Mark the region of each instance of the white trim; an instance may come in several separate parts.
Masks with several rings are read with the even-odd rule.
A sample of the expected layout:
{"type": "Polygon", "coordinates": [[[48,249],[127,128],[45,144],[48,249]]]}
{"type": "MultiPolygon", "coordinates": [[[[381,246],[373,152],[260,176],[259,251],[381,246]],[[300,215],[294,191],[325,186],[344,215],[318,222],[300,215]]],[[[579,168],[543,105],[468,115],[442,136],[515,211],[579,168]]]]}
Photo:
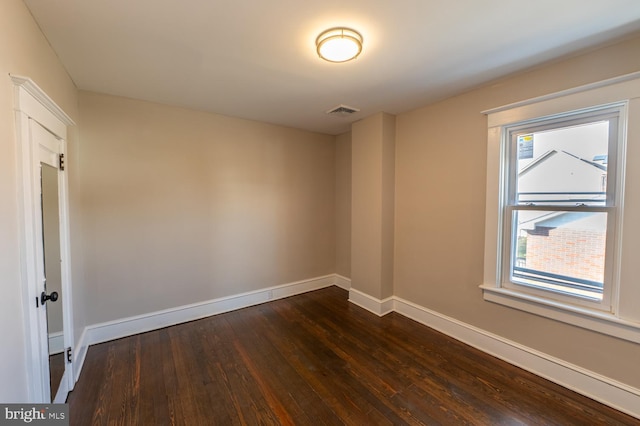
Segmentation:
{"type": "MultiPolygon", "coordinates": [[[[60,231],[61,278],[63,297],[62,301],[63,307],[63,322],[64,348],[71,348],[74,342],[73,292],[71,250],[70,222],[69,203],[68,174],[68,165],[63,172],[58,174],[59,181],[58,185],[59,191],[59,211],[60,231]]],[[[67,363],[63,379],[64,385],[67,390],[67,395],[74,387],[75,381],[72,380],[75,367],[73,363],[67,363]]],[[[67,145],[66,140],[62,140],[60,146],[61,153],[68,159],[67,152],[67,145]]],[[[63,388],[62,383],[59,390],[63,388]]]]}
{"type": "Polygon", "coordinates": [[[619,318],[609,313],[571,305],[503,288],[498,288],[492,285],[481,285],[480,287],[483,291],[484,300],[511,307],[520,310],[574,325],[640,344],[640,324],[619,318]]]}
{"type": "Polygon", "coordinates": [[[495,114],[501,112],[550,100],[578,93],[592,90],[640,78],[640,71],[631,73],[583,85],[541,96],[497,107],[482,111],[480,112],[485,115],[495,114]]]}
{"type": "Polygon", "coordinates": [[[338,274],[335,274],[335,285],[341,288],[346,290],[350,290],[351,288],[351,279],[338,274]]]}
{"type": "MultiPolygon", "coordinates": [[[[10,75],[14,88],[14,101],[16,133],[16,168],[18,177],[16,190],[19,212],[20,256],[20,283],[23,299],[23,310],[22,326],[25,332],[25,353],[27,360],[27,388],[29,401],[47,403],[51,402],[48,372],[48,355],[46,321],[46,312],[35,305],[43,287],[42,266],[42,231],[40,199],[40,147],[32,137],[31,121],[37,122],[63,141],[67,134],[67,126],[74,124],[67,114],[29,78],[10,75]]],[[[70,294],[70,264],[67,256],[62,266],[62,284],[63,294],[70,294]]],[[[68,216],[65,210],[61,212],[60,234],[61,244],[68,244],[69,234],[68,216]]],[[[61,209],[66,209],[66,179],[59,177],[60,203],[61,209]]],[[[65,341],[73,341],[73,325],[69,321],[64,328],[65,341]]],[[[66,297],[62,302],[65,309],[71,309],[72,303],[66,297]]],[[[61,255],[69,254],[61,246],[61,255]]],[[[73,383],[69,383],[65,388],[70,388],[73,383]]],[[[64,141],[60,149],[64,152],[64,141]]],[[[71,377],[70,373],[64,377],[71,377]]]]}
{"type": "Polygon", "coordinates": [[[61,353],[64,351],[64,336],[62,331],[54,333],[49,333],[48,341],[49,355],[53,355],[61,353]]]}
{"type": "Polygon", "coordinates": [[[349,289],[349,302],[350,302],[379,316],[383,316],[393,311],[393,296],[382,300],[373,297],[367,294],[353,288],[349,289]]]}
{"type": "Polygon", "coordinates": [[[35,402],[46,402],[46,384],[44,380],[46,369],[44,362],[43,347],[40,336],[46,335],[46,330],[41,327],[42,319],[33,303],[38,296],[37,288],[38,266],[36,260],[36,223],[33,191],[32,160],[32,152],[29,131],[29,120],[27,115],[19,111],[15,111],[17,144],[16,145],[18,184],[17,193],[18,197],[20,246],[20,283],[22,292],[23,314],[23,327],[26,334],[25,339],[25,352],[27,359],[27,366],[28,400],[35,402]]]}
{"type": "Polygon", "coordinates": [[[473,347],[526,370],[578,393],[588,397],[635,417],[640,419],[640,389],[625,384],[520,344],[423,307],[394,296],[394,310],[405,316],[463,342],[473,347]]]}
{"type": "Polygon", "coordinates": [[[72,362],[74,366],[73,370],[74,374],[73,380],[75,384],[79,379],[86,357],[89,345],[87,327],[85,327],[80,338],[74,348],[72,356],[72,362]]]}
{"type": "Polygon", "coordinates": [[[66,139],[66,127],[75,125],[74,121],[32,80],[27,77],[10,74],[11,79],[17,88],[23,89],[16,99],[16,109],[21,111],[30,110],[33,114],[31,117],[46,125],[50,120],[45,117],[38,117],[42,106],[47,111],[47,115],[52,114],[56,119],[64,124],[59,133],[55,131],[60,126],[56,124],[51,128],[57,135],[66,139]],[[32,101],[36,101],[38,105],[32,103],[32,101]]]}
{"type": "Polygon", "coordinates": [[[57,404],[62,404],[66,402],[69,392],[74,389],[70,385],[76,383],[70,379],[72,375],[72,371],[68,368],[66,368],[61,379],[58,389],[55,396],[52,395],[52,403],[57,404]]]}
{"type": "Polygon", "coordinates": [[[574,112],[583,109],[589,109],[594,106],[612,104],[640,97],[640,72],[616,78],[551,94],[486,111],[488,128],[498,127],[529,120],[535,120],[549,116],[560,115],[569,111],[574,112]]]}

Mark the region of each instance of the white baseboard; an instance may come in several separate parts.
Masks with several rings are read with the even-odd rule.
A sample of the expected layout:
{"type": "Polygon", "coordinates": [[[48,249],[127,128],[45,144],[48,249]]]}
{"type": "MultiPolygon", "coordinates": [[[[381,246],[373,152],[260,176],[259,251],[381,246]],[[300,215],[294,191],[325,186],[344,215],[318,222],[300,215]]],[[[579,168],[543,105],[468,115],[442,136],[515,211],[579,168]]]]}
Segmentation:
{"type": "Polygon", "coordinates": [[[74,377],[74,383],[76,383],[79,379],[82,368],[85,360],[89,345],[87,337],[87,327],[85,327],[73,351],[72,365],[74,377]]]}
{"type": "Polygon", "coordinates": [[[399,313],[478,349],[576,392],[640,419],[640,390],[620,382],[509,340],[402,299],[394,296],[394,310],[399,313]]]}
{"type": "Polygon", "coordinates": [[[53,399],[52,403],[57,404],[62,404],[66,402],[69,393],[72,389],[69,386],[69,382],[68,378],[71,373],[70,369],[66,368],[64,372],[62,377],[58,388],[55,395],[51,395],[52,399],[53,399]]]}
{"type": "Polygon", "coordinates": [[[393,311],[394,308],[393,303],[393,297],[390,297],[383,300],[378,299],[352,288],[349,291],[349,302],[361,307],[379,316],[383,316],[393,311]]]}
{"type": "Polygon", "coordinates": [[[337,278],[335,274],[323,276],[239,294],[140,315],[88,326],[84,329],[81,337],[75,349],[74,358],[74,368],[75,382],[79,379],[80,374],[89,346],[92,345],[170,326],[207,317],[311,291],[331,286],[336,284],[337,278]]]}
{"type": "Polygon", "coordinates": [[[49,334],[48,341],[49,355],[53,355],[58,354],[64,352],[64,339],[63,332],[62,331],[58,332],[49,334]]]}
{"type": "Polygon", "coordinates": [[[351,279],[338,274],[335,274],[335,285],[341,288],[346,290],[350,290],[351,288],[351,279]]]}

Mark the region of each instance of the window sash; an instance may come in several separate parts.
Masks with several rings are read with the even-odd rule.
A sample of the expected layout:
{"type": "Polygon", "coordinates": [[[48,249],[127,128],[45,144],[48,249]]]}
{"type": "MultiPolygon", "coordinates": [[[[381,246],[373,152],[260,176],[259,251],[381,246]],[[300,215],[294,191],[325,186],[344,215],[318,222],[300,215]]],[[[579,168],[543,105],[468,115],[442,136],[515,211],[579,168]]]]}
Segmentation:
{"type": "Polygon", "coordinates": [[[502,219],[503,239],[501,246],[502,258],[501,287],[533,295],[602,311],[612,312],[613,262],[617,212],[616,205],[618,142],[620,117],[621,111],[618,105],[609,105],[576,112],[569,112],[556,117],[544,117],[503,127],[504,171],[503,179],[505,191],[504,195],[502,219]],[[514,213],[519,211],[591,212],[604,212],[607,216],[607,223],[605,241],[605,255],[602,300],[570,294],[562,290],[562,286],[554,290],[549,286],[545,287],[519,283],[512,279],[513,273],[517,266],[515,265],[517,245],[517,223],[513,223],[514,213]],[[528,134],[583,125],[602,121],[609,121],[607,153],[609,160],[607,166],[607,180],[603,203],[588,204],[579,202],[574,206],[568,200],[527,203],[518,199],[518,150],[517,139],[518,135],[528,134]]]}
{"type": "MultiPolygon", "coordinates": [[[[518,177],[518,160],[517,135],[537,133],[546,131],[583,125],[597,122],[608,121],[609,129],[607,153],[608,157],[605,206],[615,206],[617,183],[618,144],[620,129],[620,118],[621,110],[619,105],[606,105],[592,108],[588,110],[570,112],[556,117],[545,117],[504,127],[504,144],[506,155],[505,159],[506,183],[507,192],[504,205],[521,205],[525,203],[518,201],[517,181],[518,177]]],[[[553,205],[551,202],[546,205],[553,205]]]]}
{"type": "Polygon", "coordinates": [[[560,206],[521,206],[506,206],[503,215],[504,227],[502,249],[503,254],[502,259],[503,270],[501,274],[502,278],[501,286],[510,289],[533,295],[602,311],[612,312],[613,264],[613,248],[615,243],[616,215],[617,211],[616,207],[596,206],[574,206],[570,207],[560,206]],[[607,214],[605,244],[604,271],[602,287],[602,301],[585,296],[574,295],[560,289],[556,290],[541,285],[525,284],[512,280],[512,274],[517,266],[515,262],[517,255],[517,223],[513,222],[514,213],[519,211],[562,212],[582,212],[591,213],[598,212],[607,214]]]}

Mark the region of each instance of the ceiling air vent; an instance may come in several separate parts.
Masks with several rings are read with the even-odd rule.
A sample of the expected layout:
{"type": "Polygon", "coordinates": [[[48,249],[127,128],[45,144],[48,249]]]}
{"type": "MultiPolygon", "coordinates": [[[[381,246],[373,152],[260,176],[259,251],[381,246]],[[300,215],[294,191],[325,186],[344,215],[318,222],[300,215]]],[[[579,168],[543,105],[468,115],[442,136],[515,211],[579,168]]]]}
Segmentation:
{"type": "Polygon", "coordinates": [[[331,109],[326,112],[327,114],[332,115],[343,117],[345,117],[360,111],[359,109],[341,104],[331,109]]]}

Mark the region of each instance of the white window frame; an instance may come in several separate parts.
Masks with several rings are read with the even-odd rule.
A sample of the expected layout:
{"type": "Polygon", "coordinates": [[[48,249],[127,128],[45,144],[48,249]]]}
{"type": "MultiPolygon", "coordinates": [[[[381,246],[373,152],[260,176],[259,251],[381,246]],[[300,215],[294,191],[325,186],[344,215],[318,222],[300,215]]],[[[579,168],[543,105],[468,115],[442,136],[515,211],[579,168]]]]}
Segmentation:
{"type": "Polygon", "coordinates": [[[486,209],[484,279],[481,287],[485,300],[628,340],[640,343],[640,265],[637,259],[640,248],[640,223],[636,218],[640,217],[640,72],[631,74],[482,112],[488,116],[486,209]],[[574,298],[548,297],[548,292],[523,291],[513,286],[505,285],[505,275],[509,269],[505,262],[505,251],[510,251],[510,241],[504,230],[507,198],[506,147],[509,128],[521,123],[525,123],[578,111],[590,111],[604,106],[620,107],[620,137],[621,143],[618,147],[618,168],[616,172],[616,191],[619,197],[607,233],[609,242],[607,246],[610,276],[610,295],[603,306],[575,302],[574,298]],[[624,203],[621,196],[624,192],[624,203]]]}
{"type": "Polygon", "coordinates": [[[624,137],[620,137],[624,132],[624,119],[626,115],[626,103],[621,103],[602,105],[587,110],[571,111],[558,116],[546,117],[538,117],[533,120],[502,126],[502,173],[501,178],[505,183],[505,199],[501,201],[504,239],[501,249],[502,259],[502,287],[529,294],[562,302],[610,312],[612,311],[611,296],[615,280],[613,270],[614,260],[618,255],[615,244],[616,228],[620,211],[619,206],[623,198],[621,189],[623,185],[622,178],[617,174],[618,164],[624,163],[624,137]],[[600,301],[524,286],[510,280],[513,252],[513,239],[514,226],[511,214],[516,211],[598,212],[607,214],[606,253],[603,299],[600,301]],[[609,179],[604,206],[585,205],[581,206],[539,205],[526,206],[515,201],[515,181],[517,177],[516,153],[512,133],[533,131],[537,127],[543,127],[549,130],[580,123],[586,123],[605,118],[611,123],[612,117],[617,126],[609,131],[609,137],[615,141],[609,140],[607,153],[609,157],[609,179]]]}

